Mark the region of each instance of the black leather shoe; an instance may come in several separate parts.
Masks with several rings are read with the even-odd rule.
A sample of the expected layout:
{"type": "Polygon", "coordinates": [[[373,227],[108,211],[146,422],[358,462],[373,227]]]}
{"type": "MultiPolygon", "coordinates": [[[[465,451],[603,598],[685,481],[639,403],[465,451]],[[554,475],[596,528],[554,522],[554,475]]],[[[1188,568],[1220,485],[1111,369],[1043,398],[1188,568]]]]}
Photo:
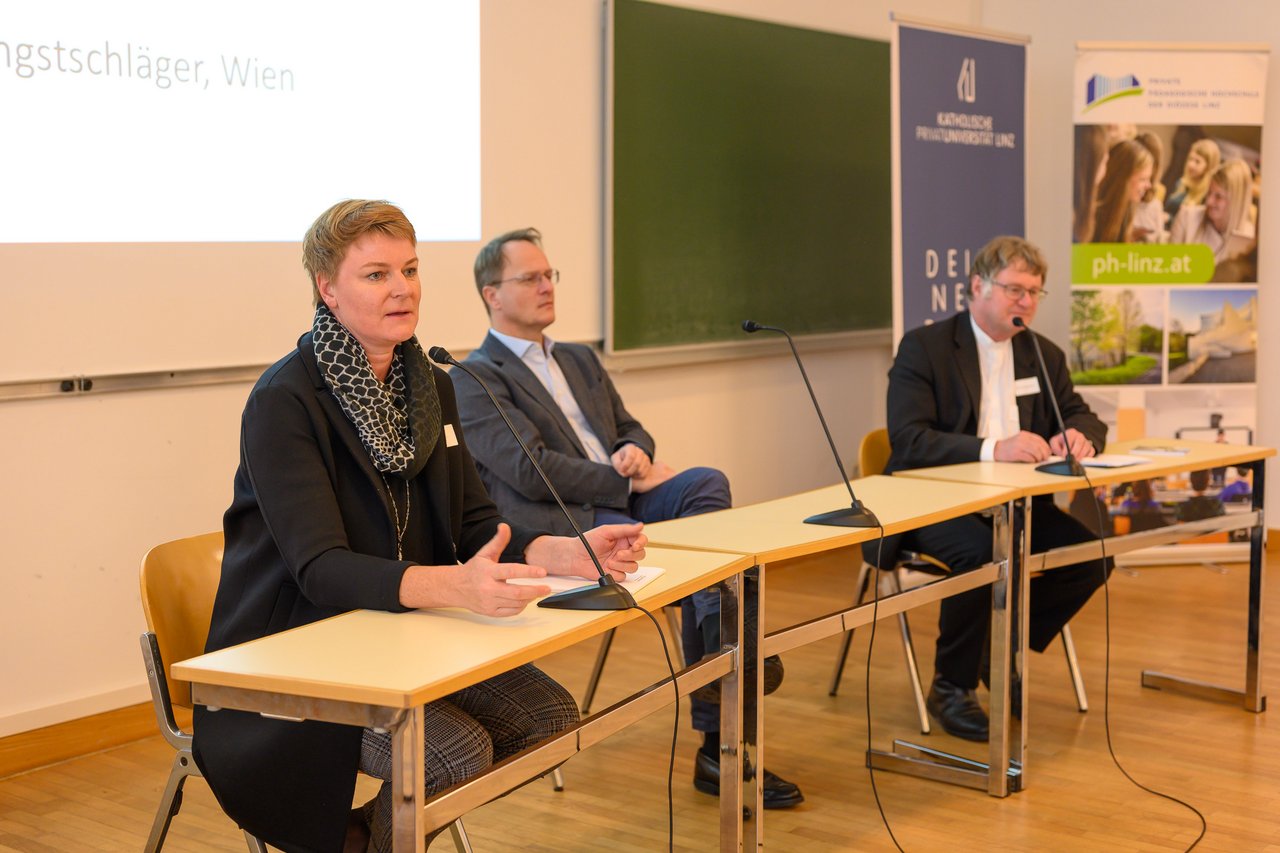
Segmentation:
{"type": "Polygon", "coordinates": [[[989,726],[988,717],[977,700],[975,690],[958,686],[936,675],[926,700],[927,710],[949,735],[972,741],[985,742],[989,740],[989,726]]]}
{"type": "MultiPolygon", "coordinates": [[[[781,778],[766,768],[763,772],[763,808],[768,809],[778,809],[794,807],[804,801],[804,797],[797,785],[781,778]]],[[[694,785],[697,790],[715,796],[719,796],[720,788],[720,772],[718,759],[699,749],[696,754],[694,778],[694,785]]],[[[744,764],[744,780],[749,780],[754,770],[749,760],[744,764]]]]}
{"type": "MultiPolygon", "coordinates": [[[[780,657],[775,655],[766,657],[763,664],[764,676],[764,694],[768,695],[776,691],[781,684],[785,674],[784,668],[780,657]]],[[[720,700],[721,686],[720,680],[716,680],[692,691],[691,696],[711,704],[719,704],[720,700]]]]}

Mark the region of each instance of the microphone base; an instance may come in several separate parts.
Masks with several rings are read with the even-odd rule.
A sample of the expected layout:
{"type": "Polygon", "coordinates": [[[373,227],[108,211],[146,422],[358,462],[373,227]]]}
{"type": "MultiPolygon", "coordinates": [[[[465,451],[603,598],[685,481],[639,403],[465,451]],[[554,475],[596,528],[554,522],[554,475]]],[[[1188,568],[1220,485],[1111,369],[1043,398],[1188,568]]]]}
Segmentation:
{"type": "Polygon", "coordinates": [[[593,586],[577,588],[549,596],[539,601],[537,606],[551,609],[608,611],[629,609],[636,606],[636,602],[629,591],[614,581],[593,586]]]}
{"type": "Polygon", "coordinates": [[[1069,458],[1058,461],[1043,463],[1034,469],[1038,472],[1062,476],[1084,476],[1084,471],[1083,466],[1074,458],[1069,458]]]}
{"type": "Polygon", "coordinates": [[[804,519],[804,523],[819,525],[858,528],[878,527],[879,523],[874,514],[860,505],[853,507],[849,507],[817,514],[804,519]]]}

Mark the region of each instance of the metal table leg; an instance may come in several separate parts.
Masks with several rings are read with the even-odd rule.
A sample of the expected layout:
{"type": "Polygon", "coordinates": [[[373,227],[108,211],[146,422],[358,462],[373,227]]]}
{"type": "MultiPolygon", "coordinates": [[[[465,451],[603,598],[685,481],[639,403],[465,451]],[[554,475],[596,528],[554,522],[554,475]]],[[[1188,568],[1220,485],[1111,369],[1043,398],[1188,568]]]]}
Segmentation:
{"type": "MultiPolygon", "coordinates": [[[[989,758],[986,763],[901,740],[894,740],[892,752],[870,750],[867,755],[868,767],[891,770],[986,791],[992,796],[1003,797],[1021,790],[1024,784],[1025,737],[1022,725],[1010,712],[1011,685],[1021,680],[1023,663],[1026,659],[1028,585],[1026,581],[1030,501],[1018,499],[996,510],[993,527],[993,559],[1002,569],[992,586],[991,691],[989,758]]],[[[1020,691],[1023,703],[1027,691],[1020,691]]]]}
{"type": "Polygon", "coordinates": [[[1241,702],[1246,710],[1258,713],[1266,711],[1266,698],[1261,681],[1261,639],[1265,562],[1265,520],[1263,510],[1265,490],[1265,460],[1250,463],[1253,475],[1252,507],[1256,514],[1256,520],[1250,531],[1249,583],[1245,667],[1245,689],[1240,690],[1153,671],[1143,671],[1141,683],[1144,687],[1175,690],[1207,699],[1234,703],[1241,702]]]}

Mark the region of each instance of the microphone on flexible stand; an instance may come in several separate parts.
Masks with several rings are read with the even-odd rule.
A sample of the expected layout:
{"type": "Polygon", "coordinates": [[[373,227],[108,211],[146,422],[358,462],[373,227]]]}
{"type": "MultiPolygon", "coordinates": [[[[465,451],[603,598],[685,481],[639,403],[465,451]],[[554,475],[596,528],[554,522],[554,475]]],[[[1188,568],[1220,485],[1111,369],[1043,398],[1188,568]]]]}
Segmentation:
{"type": "Polygon", "coordinates": [[[849,479],[843,467],[841,459],[791,335],[785,329],[760,324],[752,320],[745,320],[742,324],[743,332],[754,333],[761,330],[779,333],[786,337],[811,399],[832,452],[842,480],[848,491],[851,501],[850,507],[817,514],[804,519],[805,523],[833,526],[854,527],[878,527],[880,524],[874,513],[857,499],[849,479]]]}
{"type": "Polygon", "coordinates": [[[597,586],[586,586],[551,595],[537,602],[539,607],[572,610],[624,610],[637,606],[633,596],[604,570],[581,530],[569,512],[560,496],[522,438],[502,406],[484,382],[471,370],[457,360],[443,347],[433,346],[427,351],[431,360],[439,364],[447,364],[462,371],[475,380],[484,391],[508,428],[554,498],[595,566],[599,575],[597,586]]]}
{"type": "Polygon", "coordinates": [[[1062,436],[1065,450],[1065,459],[1054,462],[1047,462],[1037,466],[1035,470],[1044,473],[1066,476],[1083,476],[1083,468],[1073,455],[1070,448],[1066,427],[1037,337],[1021,317],[1013,317],[1012,324],[1024,330],[1030,335],[1054,414],[1062,436]]]}

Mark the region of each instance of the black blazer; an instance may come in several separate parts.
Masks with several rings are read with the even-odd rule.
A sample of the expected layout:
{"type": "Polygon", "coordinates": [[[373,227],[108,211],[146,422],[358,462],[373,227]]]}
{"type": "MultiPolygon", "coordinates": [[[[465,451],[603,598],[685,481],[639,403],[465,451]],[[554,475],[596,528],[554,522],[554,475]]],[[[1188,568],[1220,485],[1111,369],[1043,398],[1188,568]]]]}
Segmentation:
{"type": "MultiPolygon", "coordinates": [[[[446,428],[422,472],[409,483],[413,513],[403,540],[404,559],[396,559],[396,537],[387,487],[316,367],[310,332],[301,338],[297,349],[268,369],[251,391],[242,418],[240,463],[235,476],[233,501],[224,518],[225,551],[207,647],[209,652],[359,608],[402,611],[398,594],[402,573],[411,565],[444,565],[470,558],[495,532],[501,516],[484,490],[463,440],[451,383],[443,372],[433,368],[444,420],[458,440],[450,443],[446,428]]],[[[341,851],[355,784],[362,730],[358,727],[314,722],[291,723],[231,710],[212,711],[196,706],[193,749],[196,759],[224,810],[245,829],[284,851],[341,851]]],[[[538,532],[518,527],[503,559],[517,561],[538,532]]],[[[404,481],[388,477],[400,510],[404,512],[404,481]]]]}
{"type": "MultiPolygon", "coordinates": [[[[982,385],[979,358],[969,313],[965,311],[944,321],[912,330],[903,337],[889,375],[887,417],[892,454],[884,472],[977,461],[983,440],[976,436],[982,385]]],[[[1100,453],[1104,447],[1107,429],[1073,388],[1064,353],[1048,339],[1038,336],[1050,378],[1067,427],[1079,430],[1100,453]]],[[[1048,439],[1058,431],[1049,395],[1045,393],[1029,329],[1012,337],[1015,379],[1040,376],[1041,391],[1017,397],[1021,428],[1048,439]]]]}
{"type": "MultiPolygon", "coordinates": [[[[616,473],[611,464],[592,462],[556,401],[522,360],[493,335],[486,335],[485,342],[464,361],[491,389],[546,472],[581,528],[593,527],[596,506],[626,511],[630,493],[629,479],[616,473]]],[[[484,485],[507,518],[569,536],[573,532],[554,500],[479,385],[459,369],[450,372],[456,390],[459,408],[484,485]]],[[[552,353],[591,429],[609,453],[630,442],[654,457],[654,440],[627,410],[607,373],[590,347],[581,344],[555,343],[552,353]]]]}
{"type": "MultiPolygon", "coordinates": [[[[980,361],[968,310],[935,324],[918,327],[904,335],[889,374],[887,417],[891,454],[884,473],[917,468],[978,461],[983,440],[976,436],[982,389],[980,361]]],[[[1104,449],[1107,429],[1073,387],[1064,352],[1045,337],[1037,335],[1066,426],[1079,430],[1100,452],[1104,449]]],[[[1040,376],[1041,392],[1017,397],[1021,428],[1048,439],[1058,431],[1049,396],[1045,393],[1029,329],[1011,338],[1015,379],[1040,376]]],[[[900,536],[886,537],[882,563],[890,566],[898,550],[900,536]]],[[[875,551],[873,543],[863,551],[874,561],[875,551]]]]}

